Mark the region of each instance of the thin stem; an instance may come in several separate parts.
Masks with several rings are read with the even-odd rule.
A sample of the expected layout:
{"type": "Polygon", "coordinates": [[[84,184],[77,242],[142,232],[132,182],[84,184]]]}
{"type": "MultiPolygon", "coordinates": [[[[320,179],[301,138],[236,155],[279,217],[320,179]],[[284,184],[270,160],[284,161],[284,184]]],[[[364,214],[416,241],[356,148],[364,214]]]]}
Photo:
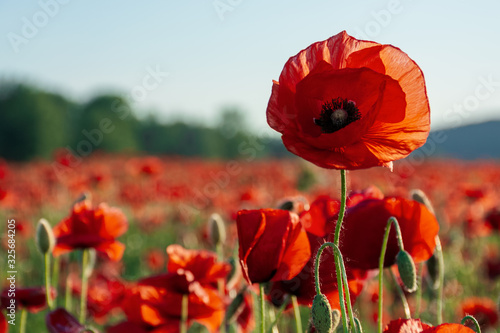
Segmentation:
{"type": "Polygon", "coordinates": [[[25,333],[26,331],[27,316],[28,314],[27,310],[24,307],[21,311],[21,317],[20,322],[19,333],[25,333]]]}
{"type": "Polygon", "coordinates": [[[443,321],[443,300],[444,278],[444,260],[443,255],[442,248],[439,236],[436,236],[436,246],[435,250],[438,258],[438,263],[439,283],[437,305],[437,325],[441,324],[443,321]]]}
{"type": "Polygon", "coordinates": [[[334,243],[337,247],[339,245],[340,233],[341,227],[342,225],[345,212],[347,196],[346,171],[344,170],[340,170],[341,172],[341,204],[338,218],[335,230],[334,239],[334,243]]]}
{"type": "Polygon", "coordinates": [[[300,310],[296,295],[291,296],[294,312],[296,328],[296,332],[298,333],[301,333],[302,331],[302,324],[300,310]]]}
{"type": "Polygon", "coordinates": [[[381,252],[379,260],[379,287],[378,310],[378,333],[382,333],[383,327],[382,315],[383,313],[383,272],[385,256],[386,251],[387,247],[390,230],[391,225],[395,226],[398,242],[401,251],[404,249],[401,232],[397,220],[393,217],[389,217],[385,230],[381,252]]]}
{"type": "Polygon", "coordinates": [[[80,323],[84,324],[86,320],[87,297],[88,289],[88,262],[89,256],[88,249],[84,249],[82,255],[82,276],[81,287],[80,310],[80,315],[79,319],[80,323]]]}
{"type": "Polygon", "coordinates": [[[180,333],[187,333],[187,328],[188,310],[188,305],[189,307],[188,300],[188,295],[186,294],[184,294],[182,298],[181,312],[180,329],[180,333]]]}
{"type": "Polygon", "coordinates": [[[475,329],[476,333],[481,333],[480,325],[479,324],[475,317],[474,317],[470,315],[466,315],[461,321],[461,324],[464,325],[467,321],[468,320],[472,321],[475,327],[475,329]]]}
{"type": "Polygon", "coordinates": [[[419,264],[417,279],[417,283],[418,289],[417,287],[416,302],[416,307],[414,315],[416,319],[420,318],[421,305],[422,301],[422,288],[423,268],[424,264],[423,262],[419,264]]]}
{"type": "Polygon", "coordinates": [[[321,294],[319,278],[319,270],[320,258],[323,251],[329,245],[334,251],[334,255],[337,277],[338,284],[337,288],[339,293],[339,297],[343,322],[344,332],[348,332],[349,329],[347,319],[347,315],[348,313],[350,322],[354,324],[354,318],[350,298],[350,294],[348,285],[348,281],[346,273],[342,255],[338,247],[334,243],[328,242],[322,245],[319,249],[317,253],[315,264],[315,285],[317,294],[321,294]],[[347,304],[347,312],[346,309],[346,302],[347,304]]]}
{"type": "Polygon", "coordinates": [[[65,309],[69,312],[73,311],[72,310],[72,299],[71,295],[72,283],[72,279],[71,281],[70,276],[69,273],[66,279],[65,294],[65,309]]]}
{"type": "Polygon", "coordinates": [[[391,276],[397,292],[402,302],[405,314],[406,319],[411,319],[411,313],[409,305],[406,297],[403,290],[399,284],[395,275],[392,269],[389,269],[391,276]]]}
{"type": "Polygon", "coordinates": [[[283,303],[279,308],[277,314],[276,312],[275,317],[272,322],[267,332],[268,333],[272,333],[278,322],[282,314],[288,305],[289,303],[289,299],[290,298],[286,297],[283,303]]]}
{"type": "Polygon", "coordinates": [[[46,301],[48,306],[51,311],[54,307],[51,293],[50,272],[50,255],[52,255],[48,252],[44,254],[45,272],[45,283],[46,301]]]}
{"type": "Polygon", "coordinates": [[[259,295],[260,303],[260,331],[261,333],[265,333],[265,309],[264,290],[264,284],[261,283],[259,286],[260,291],[259,295]]]}

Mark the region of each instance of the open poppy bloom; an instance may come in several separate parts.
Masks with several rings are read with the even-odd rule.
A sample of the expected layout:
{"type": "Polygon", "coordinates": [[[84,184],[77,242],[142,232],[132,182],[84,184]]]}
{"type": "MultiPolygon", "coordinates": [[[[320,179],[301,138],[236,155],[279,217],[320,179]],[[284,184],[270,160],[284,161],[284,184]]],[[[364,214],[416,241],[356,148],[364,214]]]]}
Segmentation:
{"type": "MultiPolygon", "coordinates": [[[[79,323],[77,319],[75,318],[63,308],[59,308],[50,312],[46,317],[46,324],[47,328],[50,333],[81,333],[88,332],[83,325],[79,323]]],[[[93,332],[97,332],[94,328],[93,332]]]]}
{"type": "MultiPolygon", "coordinates": [[[[25,309],[31,313],[36,313],[43,310],[47,307],[45,287],[32,287],[24,288],[16,287],[15,294],[14,298],[15,300],[16,307],[25,309]]],[[[11,289],[5,288],[0,297],[1,304],[4,309],[10,304],[11,297],[9,297],[10,292],[8,291],[11,289]]],[[[52,300],[56,296],[56,292],[54,288],[51,288],[51,292],[52,300]]]]}
{"type": "Polygon", "coordinates": [[[239,243],[239,254],[240,262],[244,276],[249,283],[258,283],[291,279],[300,272],[309,259],[311,254],[306,232],[301,224],[297,215],[286,210],[263,209],[259,210],[245,210],[239,211],[236,218],[239,243]]]}
{"type": "Polygon", "coordinates": [[[71,215],[62,220],[53,230],[57,242],[52,254],[55,256],[78,249],[94,248],[99,252],[106,254],[109,259],[116,261],[120,261],[126,246],[114,239],[125,233],[128,228],[128,223],[124,214],[117,208],[109,207],[106,203],[102,203],[96,208],[92,208],[90,200],[84,200],[74,204],[71,215]]]}
{"type": "Polygon", "coordinates": [[[473,333],[474,331],[467,327],[462,325],[458,324],[445,323],[434,327],[421,322],[419,319],[398,319],[390,322],[385,328],[383,332],[386,333],[452,333],[473,333]]]}
{"type": "Polygon", "coordinates": [[[129,332],[133,333],[152,332],[178,332],[181,318],[182,300],[186,294],[188,298],[188,322],[195,321],[201,323],[211,332],[215,332],[220,326],[224,317],[225,303],[214,284],[218,279],[224,279],[231,269],[228,264],[216,262],[216,254],[208,251],[187,250],[177,245],[172,245],[167,248],[170,260],[166,273],[149,277],[138,281],[136,285],[128,289],[122,304],[122,308],[128,320],[113,327],[107,332],[129,332]]]}
{"type": "Polygon", "coordinates": [[[283,143],[289,151],[321,167],[335,169],[359,169],[377,166],[392,166],[392,161],[403,158],[425,143],[430,129],[430,111],[423,74],[417,64],[399,49],[393,46],[358,40],[350,36],[344,31],[324,41],[315,43],[288,60],[283,69],[278,81],[273,81],[272,93],[267,108],[267,121],[272,128],[282,134],[283,143]]]}
{"type": "MultiPolygon", "coordinates": [[[[346,261],[347,267],[359,269],[377,269],[386,226],[389,218],[393,216],[398,220],[401,231],[405,250],[410,254],[415,262],[421,262],[427,260],[432,256],[435,246],[435,239],[439,230],[439,225],[434,215],[423,205],[413,200],[409,200],[399,197],[387,197],[383,199],[376,199],[368,198],[347,209],[342,228],[342,232],[340,240],[340,249],[346,261]]],[[[392,266],[396,261],[396,256],[399,251],[394,227],[391,226],[384,263],[384,267],[392,266]]]]}

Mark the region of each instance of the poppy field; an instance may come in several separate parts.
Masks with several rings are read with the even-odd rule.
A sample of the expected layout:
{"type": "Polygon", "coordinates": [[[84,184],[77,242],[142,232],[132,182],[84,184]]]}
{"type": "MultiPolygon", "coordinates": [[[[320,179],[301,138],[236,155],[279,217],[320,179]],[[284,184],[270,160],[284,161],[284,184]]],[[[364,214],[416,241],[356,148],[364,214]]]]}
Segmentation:
{"type": "MultiPolygon", "coordinates": [[[[36,224],[41,217],[46,219],[60,239],[63,232],[60,226],[72,219],[98,219],[99,214],[105,214],[106,233],[118,246],[116,251],[96,248],[95,264],[89,277],[86,323],[102,332],[149,332],[152,325],[145,322],[134,330],[118,328],[128,320],[157,320],[173,324],[172,332],[178,330],[181,299],[173,297],[165,300],[156,317],[133,318],[143,294],[137,284],[167,284],[175,295],[182,295],[182,283],[173,279],[180,267],[192,269],[196,287],[188,287],[190,302],[203,301],[197,292],[208,293],[210,300],[188,310],[188,321],[192,332],[216,331],[224,321],[232,331],[251,332],[259,325],[258,287],[249,285],[241,270],[238,254],[237,212],[243,209],[286,207],[296,212],[307,229],[307,238],[317,247],[325,242],[319,233],[338,215],[340,186],[337,172],[314,167],[299,160],[267,160],[248,163],[167,158],[102,155],[90,158],[60,178],[55,174],[53,162],[33,162],[26,164],[1,163],[2,220],[15,219],[16,260],[17,272],[15,285],[19,304],[28,311],[27,332],[44,332],[47,312],[44,289],[44,258],[35,245],[36,224]],[[225,231],[225,241],[217,244],[213,222],[209,221],[214,213],[219,214],[225,231]],[[229,164],[238,172],[223,178],[229,164]],[[224,281],[224,293],[219,292],[218,281],[224,281]],[[85,192],[88,199],[75,203],[85,192]],[[234,312],[231,319],[224,315],[230,311],[234,312]],[[234,302],[241,298],[237,311],[234,302]]],[[[418,188],[427,194],[437,217],[444,257],[444,284],[440,287],[434,260],[417,263],[418,291],[405,294],[412,317],[436,324],[438,291],[443,293],[443,322],[458,323],[466,313],[475,315],[486,332],[498,324],[497,304],[500,255],[498,251],[500,214],[498,210],[500,169],[498,163],[476,163],[445,160],[429,160],[408,173],[404,163],[395,163],[394,173],[383,167],[348,172],[348,194],[354,208],[364,201],[391,197],[403,203],[409,198],[411,191],[418,188]]],[[[59,255],[65,248],[58,245],[53,252],[51,285],[55,308],[65,308],[78,319],[81,288],[81,252],[75,244],[74,251],[59,255]]],[[[295,292],[299,305],[304,331],[308,326],[314,287],[311,282],[293,291],[295,284],[276,282],[266,286],[266,317],[269,324],[278,316],[277,327],[282,332],[295,331],[293,306],[283,306],[295,292]]],[[[354,311],[368,333],[376,329],[378,290],[376,268],[366,266],[364,271],[359,270],[349,283],[354,311]]],[[[392,319],[405,318],[404,306],[391,275],[399,276],[396,268],[385,269],[384,298],[384,326],[392,319]]],[[[361,227],[356,233],[362,241],[355,241],[345,251],[345,256],[355,257],[356,253],[367,252],[377,258],[381,250],[368,245],[375,241],[381,244],[380,235],[361,227]]],[[[336,291],[332,253],[325,253],[320,274],[324,274],[322,292],[332,298],[336,291]]],[[[264,266],[271,263],[270,250],[262,249],[255,260],[266,259],[257,270],[246,272],[252,280],[276,268],[264,266]]],[[[365,213],[348,209],[346,215],[345,237],[351,237],[348,223],[367,224],[365,213]]],[[[407,251],[425,235],[406,235],[403,217],[400,222],[407,251]]],[[[7,266],[8,234],[2,232],[2,268],[7,266]]],[[[420,222],[422,232],[436,227],[427,215],[420,222]]],[[[273,244],[280,243],[282,235],[269,234],[273,244]]],[[[397,249],[394,244],[389,243],[388,254],[395,257],[397,249]]],[[[104,226],[93,225],[89,232],[102,233],[104,226]]],[[[305,270],[299,277],[310,279],[305,270]]],[[[5,290],[1,298],[4,305],[7,297],[5,290]]],[[[188,278],[185,272],[175,279],[188,278]]],[[[12,333],[19,327],[9,326],[12,333]]],[[[7,277],[3,269],[2,281],[7,277]]]]}
{"type": "Polygon", "coordinates": [[[0,332],[39,332],[62,333],[101,332],[163,333],[168,332],[411,332],[497,332],[500,265],[500,163],[496,161],[465,161],[409,155],[424,145],[430,133],[430,109],[423,73],[417,64],[398,47],[352,38],[345,31],[309,46],[287,60],[278,80],[274,81],[266,113],[268,125],[279,133],[286,149],[299,157],[289,158],[214,160],[194,158],[97,153],[79,159],[64,149],[56,151],[52,159],[17,163],[0,160],[0,218],[4,221],[1,241],[0,276],[2,282],[0,332]]]}

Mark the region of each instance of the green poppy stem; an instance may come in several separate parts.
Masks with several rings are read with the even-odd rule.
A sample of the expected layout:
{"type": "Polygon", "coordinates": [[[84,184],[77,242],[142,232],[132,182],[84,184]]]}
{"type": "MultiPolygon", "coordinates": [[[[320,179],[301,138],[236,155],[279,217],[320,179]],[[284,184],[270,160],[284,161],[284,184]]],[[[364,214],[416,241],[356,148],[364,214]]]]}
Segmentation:
{"type": "Polygon", "coordinates": [[[294,295],[291,297],[293,306],[295,319],[296,331],[298,333],[302,333],[302,324],[300,310],[296,295],[294,295]]]}
{"type": "Polygon", "coordinates": [[[27,310],[24,307],[21,311],[21,316],[20,320],[19,333],[25,333],[26,331],[27,316],[28,314],[27,310]]]}
{"type": "Polygon", "coordinates": [[[414,315],[416,319],[420,318],[421,305],[422,301],[422,288],[423,268],[424,264],[423,262],[419,264],[417,279],[417,285],[419,286],[417,290],[416,297],[416,307],[414,315]]]}
{"type": "Polygon", "coordinates": [[[51,311],[54,309],[54,306],[51,293],[50,272],[50,256],[51,256],[50,252],[48,252],[44,254],[45,277],[45,285],[46,299],[47,305],[51,311]]]}
{"type": "Polygon", "coordinates": [[[461,324],[464,325],[467,321],[468,320],[472,321],[475,327],[475,329],[476,333],[481,333],[480,325],[479,324],[475,317],[474,317],[470,315],[466,315],[461,321],[461,324]]]}
{"type": "Polygon", "coordinates": [[[289,299],[286,295],[283,303],[278,310],[278,311],[276,314],[274,319],[271,318],[272,322],[267,331],[267,333],[272,333],[279,320],[280,319],[282,314],[287,307],[289,303],[289,299]]]}
{"type": "Polygon", "coordinates": [[[260,331],[261,333],[265,333],[265,308],[264,289],[264,284],[261,283],[259,286],[260,292],[259,291],[260,307],[260,331]]]}
{"type": "Polygon", "coordinates": [[[85,324],[86,318],[87,303],[88,285],[88,269],[89,253],[87,248],[82,251],[82,274],[81,289],[80,310],[80,314],[79,319],[80,323],[85,324]]]}
{"type": "Polygon", "coordinates": [[[391,225],[394,225],[398,242],[399,247],[401,251],[404,249],[401,232],[399,225],[395,217],[389,217],[385,230],[379,263],[379,287],[378,310],[378,333],[382,333],[383,329],[383,323],[382,319],[383,313],[383,272],[385,255],[387,247],[390,230],[391,225]]]}
{"type": "Polygon", "coordinates": [[[409,305],[406,297],[403,290],[397,280],[397,278],[394,273],[392,269],[389,269],[390,273],[397,292],[402,302],[405,314],[406,319],[411,319],[411,313],[409,305]]]}
{"type": "MultiPolygon", "coordinates": [[[[54,257],[54,261],[52,267],[52,275],[51,280],[53,288],[58,289],[59,283],[60,262],[60,256],[56,256],[58,257],[54,257]]],[[[57,305],[53,306],[56,307],[56,306],[57,305]]]]}
{"type": "Polygon", "coordinates": [[[347,196],[347,190],[346,171],[344,170],[340,170],[341,174],[341,205],[339,210],[339,214],[335,230],[334,237],[334,243],[337,247],[339,245],[340,233],[341,228],[343,221],[343,220],[345,213],[346,204],[347,196]]]}
{"type": "Polygon", "coordinates": [[[72,286],[72,282],[70,278],[70,277],[69,273],[66,279],[65,290],[65,308],[68,312],[72,312],[72,306],[73,308],[71,293],[72,286]]]}
{"type": "Polygon", "coordinates": [[[189,306],[188,301],[188,295],[186,294],[184,294],[182,298],[181,312],[180,329],[180,333],[187,333],[187,329],[188,309],[189,306]]]}
{"type": "Polygon", "coordinates": [[[438,258],[438,273],[439,285],[437,299],[437,325],[441,324],[443,321],[443,299],[444,277],[444,259],[443,255],[442,248],[439,236],[436,236],[436,243],[435,252],[438,258]]]}
{"type": "Polygon", "coordinates": [[[344,332],[348,332],[349,328],[347,319],[348,315],[350,321],[354,326],[354,318],[351,304],[349,287],[348,286],[348,281],[342,256],[341,252],[335,243],[327,242],[322,245],[319,249],[316,256],[315,265],[315,286],[317,294],[321,294],[320,284],[319,279],[319,274],[320,258],[322,253],[325,248],[329,246],[334,250],[334,254],[335,264],[337,276],[339,297],[341,309],[343,325],[344,332]],[[346,308],[346,302],[347,304],[347,311],[346,308]]]}

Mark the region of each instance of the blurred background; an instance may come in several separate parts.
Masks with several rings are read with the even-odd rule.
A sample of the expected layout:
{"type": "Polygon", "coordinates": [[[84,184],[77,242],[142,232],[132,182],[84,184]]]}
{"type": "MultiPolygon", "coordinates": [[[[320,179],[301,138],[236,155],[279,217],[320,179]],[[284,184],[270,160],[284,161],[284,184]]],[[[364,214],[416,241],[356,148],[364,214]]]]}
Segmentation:
{"type": "Polygon", "coordinates": [[[0,106],[0,156],[8,160],[29,160],[35,158],[51,158],[58,147],[78,153],[78,149],[139,153],[196,156],[215,158],[237,158],[242,156],[240,143],[252,137],[266,137],[265,149],[259,150],[259,156],[287,156],[277,134],[267,126],[265,113],[273,79],[277,79],[287,59],[314,42],[325,39],[344,30],[355,37],[398,46],[417,62],[425,74],[431,107],[433,136],[431,147],[423,152],[427,156],[445,156],[470,159],[500,157],[500,146],[490,144],[497,141],[500,127],[500,46],[498,42],[500,2],[494,1],[416,1],[406,0],[333,2],[217,0],[197,1],[116,1],[41,0],[37,1],[4,1],[0,2],[0,106]],[[111,120],[109,131],[100,136],[95,133],[104,118],[111,120]],[[90,147],[78,147],[82,140],[90,142],[90,147]]]}

